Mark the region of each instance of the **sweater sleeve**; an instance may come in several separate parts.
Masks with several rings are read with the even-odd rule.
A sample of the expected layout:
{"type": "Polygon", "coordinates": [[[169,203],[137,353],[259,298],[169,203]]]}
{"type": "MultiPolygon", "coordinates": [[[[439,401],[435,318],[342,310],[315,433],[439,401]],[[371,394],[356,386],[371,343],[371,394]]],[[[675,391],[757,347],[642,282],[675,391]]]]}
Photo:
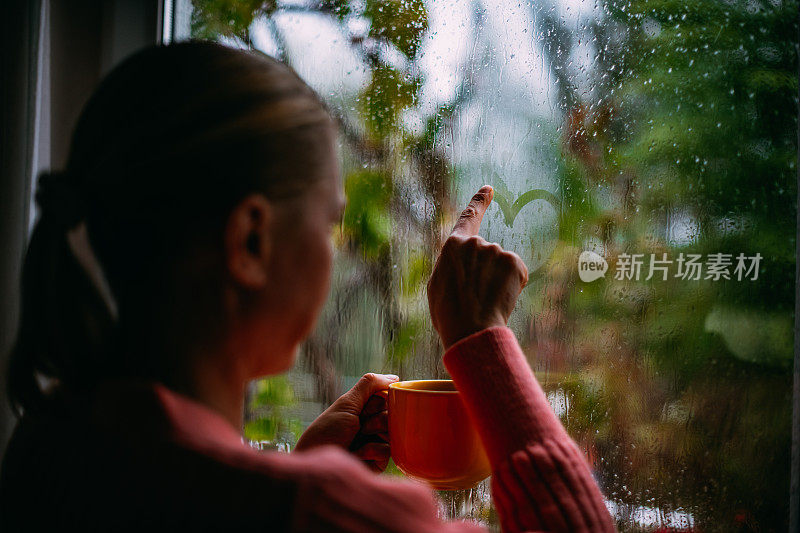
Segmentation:
{"type": "Polygon", "coordinates": [[[492,492],[504,532],[531,531],[612,532],[615,528],[583,454],[569,436],[552,410],[541,387],[535,378],[512,331],[504,326],[481,331],[459,341],[445,353],[444,362],[464,400],[467,409],[481,436],[493,469],[492,492]]]}

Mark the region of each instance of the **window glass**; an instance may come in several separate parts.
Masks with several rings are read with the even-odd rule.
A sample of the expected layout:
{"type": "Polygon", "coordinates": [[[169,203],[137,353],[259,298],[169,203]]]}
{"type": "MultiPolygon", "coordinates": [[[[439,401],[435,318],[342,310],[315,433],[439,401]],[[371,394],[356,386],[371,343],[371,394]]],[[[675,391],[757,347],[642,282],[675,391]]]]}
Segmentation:
{"type": "MultiPolygon", "coordinates": [[[[341,120],[340,153],[348,205],[339,231],[332,293],[316,329],[293,372],[251,385],[245,435],[265,447],[289,449],[305,426],[365,371],[395,372],[405,379],[446,377],[439,343],[428,318],[425,285],[437,252],[459,211],[480,184],[493,184],[497,196],[484,221],[482,235],[520,254],[532,274],[510,323],[555,410],[586,455],[621,530],[774,531],[788,526],[796,210],[797,1],[779,0],[552,0],[522,1],[324,0],[309,3],[193,0],[190,35],[262,51],[288,62],[324,97],[341,120]]],[[[475,490],[441,494],[444,515],[475,518],[497,528],[486,481],[475,490]]]]}

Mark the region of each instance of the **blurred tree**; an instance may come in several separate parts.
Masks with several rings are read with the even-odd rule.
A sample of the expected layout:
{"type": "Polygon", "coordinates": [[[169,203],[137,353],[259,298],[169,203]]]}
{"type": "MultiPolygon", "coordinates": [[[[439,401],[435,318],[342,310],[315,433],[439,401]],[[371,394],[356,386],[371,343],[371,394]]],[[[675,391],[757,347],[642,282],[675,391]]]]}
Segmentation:
{"type": "Polygon", "coordinates": [[[618,280],[610,276],[589,286],[553,266],[546,283],[577,283],[580,290],[561,291],[562,321],[574,333],[568,368],[601,393],[607,416],[591,403],[587,414],[566,422],[569,429],[585,431],[588,416],[602,464],[597,467],[610,497],[632,505],[684,510],[692,514],[697,528],[708,531],[785,530],[788,524],[790,416],[796,215],[797,93],[797,2],[631,1],[605,0],[605,14],[593,25],[599,67],[594,73],[592,95],[566,112],[564,135],[562,254],[573,257],[595,239],[614,270],[621,253],[645,253],[645,263],[640,280],[618,280]],[[762,255],[758,281],[730,279],[689,281],[675,277],[677,265],[672,263],[669,278],[645,281],[651,254],[676,260],[681,253],[762,255]]]}

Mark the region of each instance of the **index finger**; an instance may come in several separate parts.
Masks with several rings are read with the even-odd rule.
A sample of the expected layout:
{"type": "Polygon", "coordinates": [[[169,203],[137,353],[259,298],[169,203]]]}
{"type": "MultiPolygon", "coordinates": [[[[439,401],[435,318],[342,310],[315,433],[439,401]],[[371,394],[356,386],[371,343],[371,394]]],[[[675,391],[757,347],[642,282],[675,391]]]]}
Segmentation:
{"type": "Polygon", "coordinates": [[[465,237],[470,237],[478,234],[483,217],[493,197],[493,187],[484,184],[472,198],[467,207],[461,214],[450,235],[455,235],[465,237]]]}

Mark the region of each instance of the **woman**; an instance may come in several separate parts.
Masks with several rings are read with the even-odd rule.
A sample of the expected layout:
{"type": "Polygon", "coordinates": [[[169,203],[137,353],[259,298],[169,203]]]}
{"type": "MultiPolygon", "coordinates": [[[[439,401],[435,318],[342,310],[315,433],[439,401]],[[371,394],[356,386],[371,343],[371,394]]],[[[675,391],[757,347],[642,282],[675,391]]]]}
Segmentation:
{"type": "MultiPolygon", "coordinates": [[[[480,531],[475,524],[440,522],[432,492],[420,485],[376,476],[389,459],[388,445],[377,436],[386,433],[386,413],[381,394],[396,377],[368,374],[318,418],[301,437],[293,454],[260,454],[243,444],[239,433],[245,384],[253,378],[285,372],[293,363],[298,345],[309,334],[328,291],[332,257],[330,234],[342,214],[343,200],[335,153],[335,127],[318,96],[287,67],[271,59],[209,43],[187,43],[142,51],[109,74],[88,103],[75,130],[66,172],[41,178],[37,198],[41,211],[24,265],[22,321],[9,372],[9,390],[22,416],[4,460],[0,496],[3,531],[71,527],[108,530],[156,528],[294,531],[480,531]],[[369,443],[350,453],[354,441],[369,443]]],[[[444,247],[428,286],[431,317],[446,350],[445,361],[480,432],[492,464],[494,500],[505,530],[612,531],[613,525],[582,455],[553,414],[506,322],[528,275],[519,258],[476,236],[493,191],[485,186],[474,196],[444,247]]]]}

